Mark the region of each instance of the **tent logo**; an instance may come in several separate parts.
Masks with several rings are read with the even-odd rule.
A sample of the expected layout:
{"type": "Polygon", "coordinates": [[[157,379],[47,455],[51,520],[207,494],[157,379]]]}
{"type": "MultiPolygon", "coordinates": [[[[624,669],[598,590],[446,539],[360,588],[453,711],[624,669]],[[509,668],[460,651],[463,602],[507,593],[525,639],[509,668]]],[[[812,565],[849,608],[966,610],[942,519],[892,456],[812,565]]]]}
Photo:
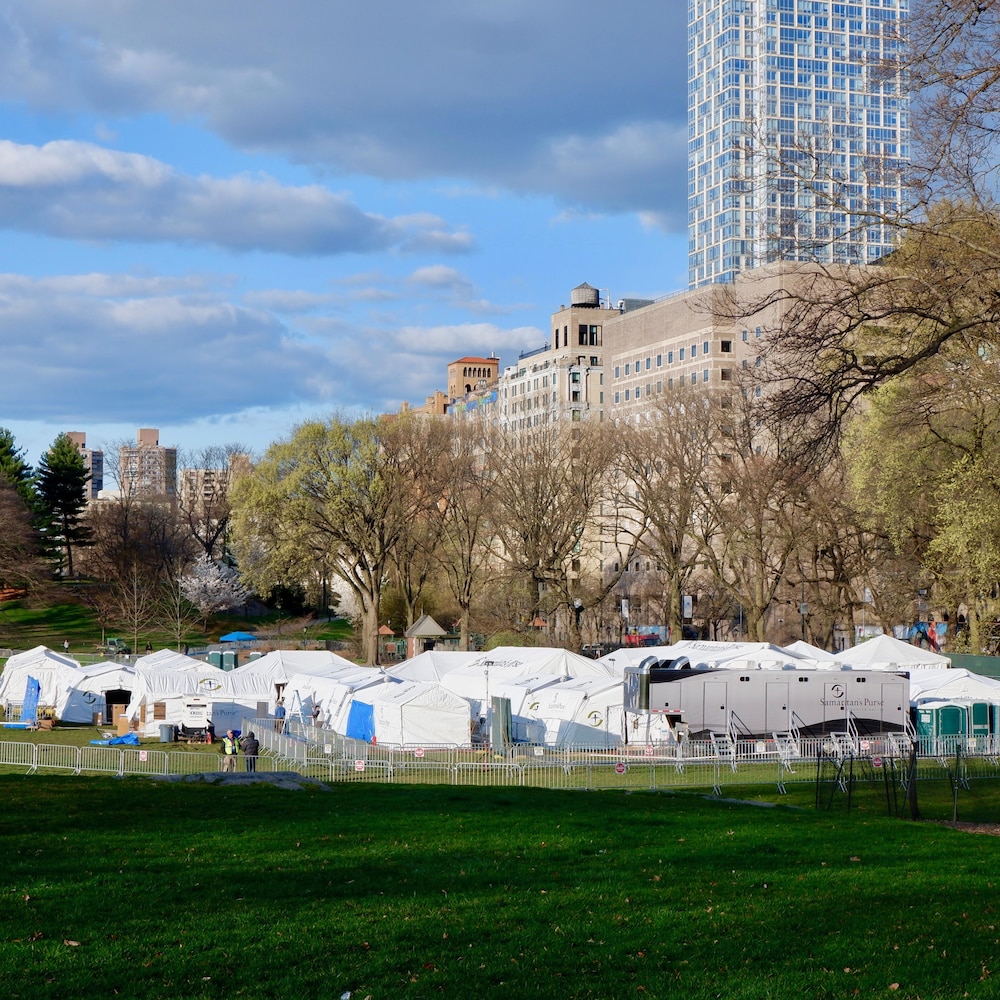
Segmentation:
{"type": "Polygon", "coordinates": [[[604,721],[603,716],[600,712],[595,710],[590,712],[587,717],[590,721],[591,726],[597,728],[603,725],[604,721]]]}
{"type": "Polygon", "coordinates": [[[843,685],[839,683],[836,683],[831,686],[830,691],[831,694],[834,699],[842,699],[845,695],[845,689],[843,685]]]}
{"type": "Polygon", "coordinates": [[[94,704],[97,700],[97,696],[94,692],[90,691],[86,691],[83,695],[83,699],[84,703],[89,705],[94,704]]]}
{"type": "Polygon", "coordinates": [[[220,690],[222,686],[221,683],[210,678],[204,678],[199,681],[199,687],[203,688],[206,690],[213,691],[220,690]]]}

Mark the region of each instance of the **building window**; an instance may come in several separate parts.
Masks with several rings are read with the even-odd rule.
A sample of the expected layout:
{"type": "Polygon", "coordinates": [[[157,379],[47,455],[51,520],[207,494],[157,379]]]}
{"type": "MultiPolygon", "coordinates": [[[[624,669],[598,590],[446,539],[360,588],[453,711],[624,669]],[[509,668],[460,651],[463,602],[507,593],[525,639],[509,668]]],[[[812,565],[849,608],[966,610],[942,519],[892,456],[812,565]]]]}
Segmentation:
{"type": "Polygon", "coordinates": [[[720,376],[722,381],[732,381],[732,370],[728,368],[721,369],[720,376]]]}
{"type": "Polygon", "coordinates": [[[650,370],[651,368],[652,360],[650,356],[645,359],[645,370],[650,370]]]}
{"type": "Polygon", "coordinates": [[[626,363],[624,367],[624,373],[627,377],[630,373],[630,363],[626,363]]]}
{"type": "Polygon", "coordinates": [[[591,325],[589,331],[589,346],[599,346],[599,328],[595,325],[591,325]]]}
{"type": "Polygon", "coordinates": [[[620,403],[620,392],[616,391],[614,395],[614,401],[616,404],[620,403]]]}
{"type": "Polygon", "coordinates": [[[662,354],[658,354],[656,357],[656,364],[658,368],[663,366],[662,365],[663,363],[662,358],[662,354]]]}
{"type": "Polygon", "coordinates": [[[680,348],[678,352],[678,361],[685,361],[685,348],[680,348]]]}
{"type": "Polygon", "coordinates": [[[720,344],[720,349],[722,353],[732,353],[732,340],[722,340],[720,344]]]}
{"type": "Polygon", "coordinates": [[[691,348],[691,358],[693,359],[697,357],[697,345],[692,345],[691,348]]]}
{"type": "Polygon", "coordinates": [[[744,329],[742,332],[742,338],[743,342],[747,342],[748,340],[748,335],[749,337],[748,331],[744,329]]]}
{"type": "Polygon", "coordinates": [[[579,345],[588,345],[588,329],[587,325],[581,324],[579,327],[579,345]]]}
{"type": "Polygon", "coordinates": [[[656,386],[656,393],[658,394],[662,393],[663,389],[663,385],[662,381],[657,381],[656,386]]]}
{"type": "Polygon", "coordinates": [[[615,366],[614,371],[614,375],[615,379],[617,379],[621,377],[620,368],[619,366],[615,366]]]}
{"type": "Polygon", "coordinates": [[[703,382],[708,382],[710,378],[710,371],[706,368],[703,372],[703,382]]]}
{"type": "Polygon", "coordinates": [[[599,358],[595,356],[590,356],[590,363],[591,367],[598,367],[601,363],[599,358]]]}
{"type": "Polygon", "coordinates": [[[690,380],[693,385],[697,383],[697,372],[692,372],[690,376],[690,380]]]}
{"type": "Polygon", "coordinates": [[[710,352],[710,343],[707,341],[703,343],[703,354],[707,356],[710,352]]]}
{"type": "Polygon", "coordinates": [[[669,351],[667,355],[667,362],[668,364],[672,364],[674,359],[673,355],[673,351],[669,351]]]}
{"type": "Polygon", "coordinates": [[[625,393],[625,400],[628,401],[630,400],[630,396],[631,390],[626,388],[625,393]]]}

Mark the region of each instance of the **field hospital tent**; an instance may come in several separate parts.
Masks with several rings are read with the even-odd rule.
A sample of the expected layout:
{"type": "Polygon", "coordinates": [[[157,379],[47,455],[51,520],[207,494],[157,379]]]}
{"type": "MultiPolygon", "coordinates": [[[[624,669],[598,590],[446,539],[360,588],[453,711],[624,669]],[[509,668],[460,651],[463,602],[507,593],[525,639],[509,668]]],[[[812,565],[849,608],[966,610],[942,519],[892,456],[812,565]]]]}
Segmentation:
{"type": "Polygon", "coordinates": [[[96,715],[104,723],[110,723],[107,713],[109,704],[127,705],[135,682],[135,670],[131,665],[109,661],[104,661],[90,665],[83,665],[74,673],[66,687],[58,696],[55,704],[56,718],[64,722],[93,723],[96,715]]]}
{"type": "Polygon", "coordinates": [[[147,668],[152,667],[169,670],[187,670],[196,669],[206,666],[205,661],[168,649],[162,649],[155,652],[147,654],[137,658],[134,665],[141,668],[147,668]]]}
{"type": "Polygon", "coordinates": [[[28,678],[33,677],[39,682],[40,688],[38,704],[42,706],[56,706],[67,688],[72,685],[80,670],[78,662],[42,646],[11,656],[7,661],[0,678],[0,704],[22,704],[28,678]]]}
{"type": "Polygon", "coordinates": [[[201,726],[205,723],[188,715],[189,705],[205,703],[198,715],[211,719],[218,731],[224,732],[226,728],[239,728],[245,716],[255,717],[266,713],[272,693],[255,678],[239,678],[236,671],[225,671],[197,660],[197,667],[182,665],[175,669],[165,666],[136,666],[133,693],[125,715],[134,723],[138,721],[142,734],[149,736],[156,735],[161,724],[201,726]]]}
{"type": "Polygon", "coordinates": [[[865,641],[837,655],[837,660],[841,665],[866,670],[938,670],[950,668],[952,663],[947,657],[910,644],[888,635],[882,634],[865,641]]]}
{"type": "Polygon", "coordinates": [[[470,742],[470,714],[468,702],[436,684],[412,681],[398,681],[385,684],[373,685],[354,694],[345,735],[355,739],[376,740],[379,745],[427,747],[454,746],[468,746],[470,742]]]}
{"type": "Polygon", "coordinates": [[[525,728],[527,742],[578,749],[598,749],[615,748],[621,745],[624,733],[623,686],[621,679],[614,677],[582,677],[559,682],[538,690],[525,708],[526,721],[525,728]]]}
{"type": "Polygon", "coordinates": [[[788,651],[812,661],[816,662],[818,666],[836,667],[836,655],[826,650],[822,649],[800,639],[795,641],[784,647],[788,651]]]}
{"type": "Polygon", "coordinates": [[[399,679],[431,682],[440,680],[445,674],[464,666],[480,657],[483,653],[476,651],[435,650],[424,651],[403,662],[386,667],[386,672],[399,679]]]}
{"type": "Polygon", "coordinates": [[[541,685],[543,678],[562,680],[580,676],[595,676],[607,678],[612,675],[612,669],[606,664],[562,649],[545,647],[500,647],[478,655],[467,664],[443,675],[439,682],[442,687],[466,699],[470,704],[474,717],[486,716],[490,699],[496,696],[505,696],[504,687],[519,680],[533,679],[536,687],[541,685]]]}
{"type": "Polygon", "coordinates": [[[299,716],[311,721],[314,704],[321,708],[317,725],[345,736],[351,703],[357,693],[374,686],[401,683],[381,669],[351,664],[339,667],[331,667],[327,674],[300,673],[292,675],[286,683],[284,690],[285,705],[289,718],[299,716]]]}
{"type": "Polygon", "coordinates": [[[1000,704],[1000,679],[977,674],[965,669],[946,669],[937,671],[921,670],[912,677],[910,683],[910,700],[912,705],[916,706],[925,701],[982,701],[1000,704]]]}
{"type": "Polygon", "coordinates": [[[248,675],[264,675],[271,684],[285,684],[292,675],[301,674],[329,675],[343,668],[354,668],[358,665],[332,652],[324,650],[274,650],[237,668],[232,672],[248,675]]]}

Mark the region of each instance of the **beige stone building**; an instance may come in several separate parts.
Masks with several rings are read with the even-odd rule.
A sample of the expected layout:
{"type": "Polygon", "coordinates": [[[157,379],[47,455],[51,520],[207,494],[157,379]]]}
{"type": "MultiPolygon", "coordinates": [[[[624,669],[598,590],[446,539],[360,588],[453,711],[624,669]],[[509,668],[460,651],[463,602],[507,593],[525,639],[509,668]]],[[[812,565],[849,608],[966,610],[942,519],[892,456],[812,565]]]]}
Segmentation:
{"type": "Polygon", "coordinates": [[[102,450],[95,450],[86,448],[86,432],[70,431],[66,435],[76,446],[84,460],[85,466],[91,477],[87,485],[87,497],[88,501],[97,499],[100,492],[103,488],[104,468],[104,454],[102,450]]]}
{"type": "Polygon", "coordinates": [[[159,445],[159,430],[154,428],[140,428],[137,433],[137,443],[133,446],[122,446],[119,451],[119,487],[121,494],[146,499],[174,499],[177,495],[177,449],[159,445]]]}

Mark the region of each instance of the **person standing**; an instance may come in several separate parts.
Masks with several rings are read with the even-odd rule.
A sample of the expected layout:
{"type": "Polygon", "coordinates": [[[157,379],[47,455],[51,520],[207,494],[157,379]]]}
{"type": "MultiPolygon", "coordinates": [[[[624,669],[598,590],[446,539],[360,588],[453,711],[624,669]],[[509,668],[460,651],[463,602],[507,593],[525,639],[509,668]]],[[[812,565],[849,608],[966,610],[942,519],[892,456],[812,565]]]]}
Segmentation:
{"type": "Polygon", "coordinates": [[[222,772],[234,772],[236,768],[236,759],[239,753],[239,744],[233,730],[229,729],[221,744],[222,762],[222,772]]]}
{"type": "Polygon", "coordinates": [[[314,727],[320,726],[319,724],[321,713],[321,707],[319,703],[314,702],[312,709],[312,719],[314,727]]]}
{"type": "Polygon", "coordinates": [[[256,772],[257,760],[260,744],[256,737],[254,732],[250,732],[248,736],[241,741],[241,748],[245,761],[245,770],[248,772],[256,772]]]}
{"type": "Polygon", "coordinates": [[[275,724],[275,731],[279,733],[284,733],[286,712],[284,706],[283,699],[278,699],[274,712],[275,724]]]}

